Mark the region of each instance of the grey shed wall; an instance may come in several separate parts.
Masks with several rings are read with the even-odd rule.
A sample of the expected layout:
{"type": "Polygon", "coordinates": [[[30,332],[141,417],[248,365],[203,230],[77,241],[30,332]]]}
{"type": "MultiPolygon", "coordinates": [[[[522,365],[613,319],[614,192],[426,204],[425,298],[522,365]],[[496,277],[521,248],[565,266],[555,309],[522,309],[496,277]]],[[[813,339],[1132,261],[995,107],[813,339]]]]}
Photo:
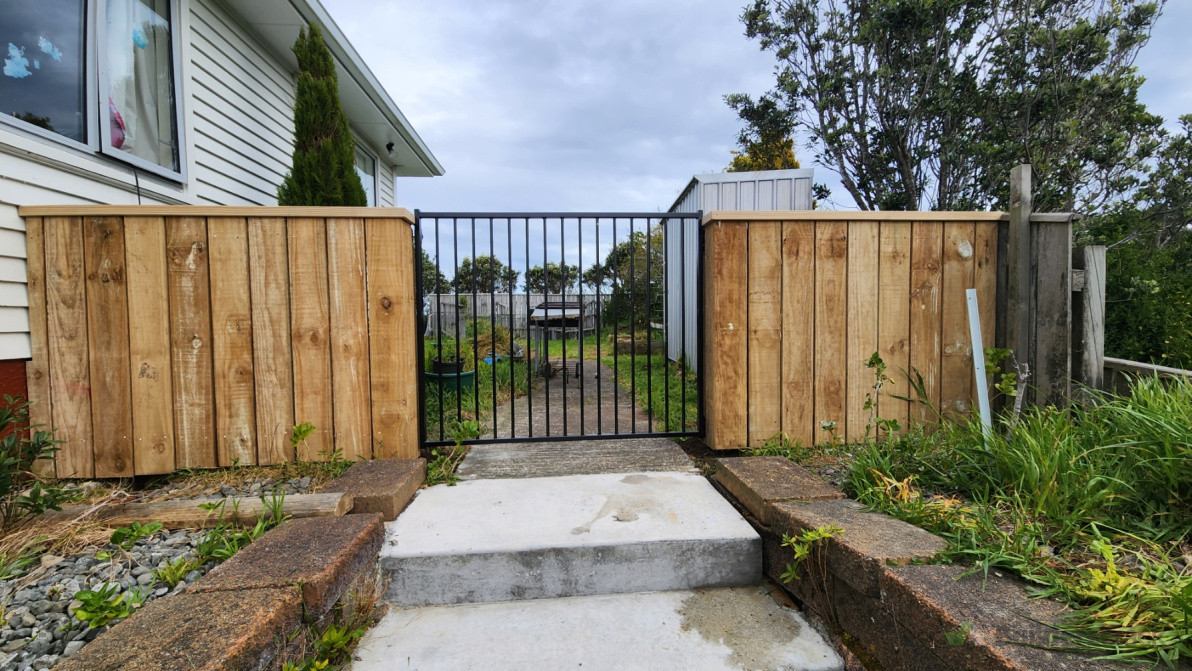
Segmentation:
{"type": "MultiPolygon", "coordinates": [[[[812,209],[811,192],[813,169],[784,170],[735,173],[714,173],[694,176],[668,211],[679,213],[709,212],[717,210],[766,211],[812,209]]],[[[665,234],[666,284],[665,316],[668,355],[671,360],[685,359],[692,369],[698,369],[698,322],[700,315],[697,298],[699,247],[699,223],[693,220],[667,221],[665,234]]]]}

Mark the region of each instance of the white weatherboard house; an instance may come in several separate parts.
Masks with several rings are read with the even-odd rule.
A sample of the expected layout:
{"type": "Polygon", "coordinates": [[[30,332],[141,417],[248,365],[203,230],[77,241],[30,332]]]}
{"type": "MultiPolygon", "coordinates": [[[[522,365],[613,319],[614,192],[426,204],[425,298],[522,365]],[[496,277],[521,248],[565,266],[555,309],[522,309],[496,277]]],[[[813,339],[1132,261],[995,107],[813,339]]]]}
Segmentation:
{"type": "MultiPolygon", "coordinates": [[[[694,175],[667,211],[674,213],[706,213],[716,210],[771,211],[780,210],[812,210],[813,169],[788,169],[750,172],[726,172],[694,175]]],[[[692,220],[669,220],[666,224],[665,270],[666,276],[665,320],[668,336],[668,358],[678,360],[683,353],[690,367],[697,368],[699,310],[698,295],[699,223],[692,220]]]]}
{"type": "Polygon", "coordinates": [[[0,367],[29,357],[24,227],[16,208],[22,205],[95,204],[275,205],[278,187],[290,165],[297,63],[290,49],[302,24],[318,24],[337,62],[340,94],[357,141],[357,166],[372,206],[395,206],[395,176],[440,176],[444,170],[317,0],[3,0],[0,4],[0,264],[0,367]]]}

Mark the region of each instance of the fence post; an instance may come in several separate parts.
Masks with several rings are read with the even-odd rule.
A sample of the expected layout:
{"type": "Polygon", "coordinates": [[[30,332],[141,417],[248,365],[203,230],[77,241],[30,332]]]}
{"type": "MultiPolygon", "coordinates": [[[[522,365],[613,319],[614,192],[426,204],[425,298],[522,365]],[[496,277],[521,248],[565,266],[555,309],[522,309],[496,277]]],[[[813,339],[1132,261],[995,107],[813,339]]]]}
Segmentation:
{"type": "Polygon", "coordinates": [[[1031,165],[1022,163],[1011,170],[1010,191],[1010,205],[1007,241],[1006,265],[1007,269],[1006,292],[1004,313],[1005,335],[1003,346],[1013,350],[1017,363],[1030,365],[1030,374],[1034,376],[1032,344],[1031,311],[1031,261],[1032,257],[1030,216],[1033,208],[1033,199],[1031,187],[1031,165]]]}
{"type": "MultiPolygon", "coordinates": [[[[1104,371],[1104,349],[1106,262],[1106,246],[1100,245],[1082,247],[1073,254],[1074,275],[1078,270],[1083,275],[1080,281],[1073,280],[1073,293],[1079,295],[1073,297],[1073,353],[1072,368],[1075,381],[1089,389],[1103,389],[1105,380],[1104,371]]],[[[1088,396],[1081,391],[1080,396],[1088,396]]]]}
{"type": "Polygon", "coordinates": [[[1073,216],[1069,214],[1035,214],[1032,223],[1032,269],[1033,297],[1031,315],[1031,325],[1033,329],[1032,370],[1036,404],[1061,406],[1068,403],[1071,397],[1072,367],[1072,226],[1073,216]]]}

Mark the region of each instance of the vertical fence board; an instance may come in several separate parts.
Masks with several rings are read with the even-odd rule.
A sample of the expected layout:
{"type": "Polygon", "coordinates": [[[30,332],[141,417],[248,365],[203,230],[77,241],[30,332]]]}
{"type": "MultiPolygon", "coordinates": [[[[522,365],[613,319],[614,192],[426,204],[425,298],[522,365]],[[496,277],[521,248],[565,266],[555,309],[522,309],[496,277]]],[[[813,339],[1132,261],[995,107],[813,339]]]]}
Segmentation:
{"type": "Polygon", "coordinates": [[[1032,374],[1037,395],[1036,404],[1064,405],[1069,401],[1071,388],[1071,222],[1060,223],[1040,223],[1033,226],[1035,234],[1033,244],[1034,264],[1037,269],[1034,288],[1035,302],[1033,319],[1035,368],[1032,374]]]}
{"type": "Polygon", "coordinates": [[[883,387],[878,406],[880,417],[897,421],[901,427],[906,427],[909,419],[909,403],[894,396],[908,397],[909,387],[907,375],[910,369],[911,239],[911,224],[903,222],[884,222],[880,224],[879,259],[879,283],[878,350],[887,367],[887,374],[890,379],[883,387]]]}
{"type": "Polygon", "coordinates": [[[848,224],[844,222],[821,222],[816,223],[815,372],[816,443],[826,440],[830,437],[822,428],[823,422],[835,422],[836,436],[847,435],[847,372],[848,246],[848,224]]]}
{"type": "MultiPolygon", "coordinates": [[[[941,304],[943,224],[936,222],[915,222],[912,227],[911,276],[911,333],[910,361],[912,376],[922,377],[926,401],[938,410],[940,400],[941,304]]],[[[911,411],[912,419],[936,419],[922,404],[915,404],[911,411]]]]}
{"type": "Polygon", "coordinates": [[[88,345],[87,318],[82,218],[44,218],[46,281],[47,328],[50,377],[51,413],[56,439],[62,441],[56,456],[56,471],[59,478],[88,478],[94,475],[88,345]]]}
{"type": "MultiPolygon", "coordinates": [[[[976,249],[974,279],[974,284],[977,292],[982,339],[985,348],[995,348],[997,311],[998,249],[998,224],[994,222],[980,222],[975,225],[976,249]]],[[[974,356],[984,356],[984,352],[978,353],[974,352],[974,356]]],[[[988,385],[988,377],[984,382],[988,385]]],[[[974,387],[974,403],[976,397],[974,387]]],[[[978,382],[974,379],[974,385],[978,382]]]]}
{"type": "Polygon", "coordinates": [[[166,219],[167,273],[170,307],[171,364],[174,394],[176,465],[180,468],[207,468],[216,466],[213,376],[207,224],[204,218],[183,217],[166,219]]]}
{"type": "Polygon", "coordinates": [[[782,386],[781,390],[782,412],[782,427],[792,439],[809,446],[815,439],[814,373],[815,273],[815,224],[811,222],[784,222],[782,244],[782,353],[782,386]]]}
{"type": "Polygon", "coordinates": [[[84,221],[84,252],[86,271],[87,314],[91,388],[92,398],[101,400],[103,410],[92,413],[94,469],[95,477],[128,477],[134,475],[134,458],[132,448],[131,391],[126,274],[123,222],[120,217],[87,217],[84,221]]]}
{"type": "MultiPolygon", "coordinates": [[[[32,358],[26,365],[26,380],[28,395],[30,425],[38,430],[51,431],[52,425],[48,352],[46,298],[45,239],[43,221],[40,217],[26,218],[26,255],[28,306],[32,358]]],[[[55,467],[53,459],[43,459],[34,463],[34,471],[40,475],[55,476],[55,467]]]]}
{"type": "Polygon", "coordinates": [[[335,449],[342,450],[344,457],[350,460],[372,457],[368,325],[367,317],[366,256],[363,219],[330,219],[327,223],[327,244],[330,309],[330,332],[335,430],[334,441],[335,449]]]}
{"type": "Polygon", "coordinates": [[[706,228],[704,236],[707,247],[705,269],[705,302],[709,309],[705,310],[705,338],[708,344],[701,375],[705,375],[705,400],[707,433],[710,441],[718,449],[735,449],[747,445],[747,384],[743,361],[747,361],[747,230],[745,225],[735,222],[725,224],[713,223],[706,228]]]}
{"type": "Polygon", "coordinates": [[[133,442],[135,470],[137,474],[156,474],[174,471],[175,465],[172,376],[170,361],[169,301],[167,295],[166,245],[164,220],[158,217],[126,217],[124,221],[128,279],[128,310],[133,442]]]}
{"type": "Polygon", "coordinates": [[[326,220],[309,218],[293,218],[288,223],[294,389],[295,423],[312,423],[316,429],[299,447],[296,457],[300,460],[315,460],[332,451],[334,425],[331,398],[332,390],[327,272],[326,220]]]}
{"type": "Polygon", "coordinates": [[[247,223],[251,293],[253,365],[257,458],[259,464],[274,464],[293,460],[295,451],[289,439],[294,420],[293,372],[291,363],[289,275],[286,224],[284,217],[248,218],[247,223]]]}
{"type": "Polygon", "coordinates": [[[966,290],[974,287],[975,246],[974,227],[972,223],[947,222],[944,228],[944,244],[941,319],[941,410],[947,415],[960,417],[971,408],[973,383],[973,364],[970,332],[968,325],[966,290]]]}
{"type": "Polygon", "coordinates": [[[256,464],[252,336],[247,229],[245,220],[240,218],[213,218],[208,219],[208,233],[210,252],[211,313],[212,319],[214,386],[216,406],[217,448],[220,466],[256,464]]]}
{"type": "Polygon", "coordinates": [[[858,441],[863,439],[870,414],[865,408],[866,399],[872,393],[873,371],[866,367],[867,360],[878,350],[879,304],[879,227],[876,221],[859,221],[848,223],[847,315],[846,386],[847,441],[858,441]]]}
{"type": "Polygon", "coordinates": [[[417,388],[419,372],[416,363],[414,323],[408,316],[414,314],[414,270],[411,228],[404,222],[396,220],[368,220],[366,224],[366,239],[370,374],[372,413],[373,453],[378,458],[403,458],[417,456],[419,447],[417,416],[417,388]]]}
{"type": "Polygon", "coordinates": [[[781,336],[782,276],[781,268],[782,234],[781,222],[755,222],[748,225],[747,277],[748,295],[748,392],[750,401],[748,405],[748,440],[750,445],[760,445],[781,431],[781,404],[780,393],[782,378],[781,336]]]}

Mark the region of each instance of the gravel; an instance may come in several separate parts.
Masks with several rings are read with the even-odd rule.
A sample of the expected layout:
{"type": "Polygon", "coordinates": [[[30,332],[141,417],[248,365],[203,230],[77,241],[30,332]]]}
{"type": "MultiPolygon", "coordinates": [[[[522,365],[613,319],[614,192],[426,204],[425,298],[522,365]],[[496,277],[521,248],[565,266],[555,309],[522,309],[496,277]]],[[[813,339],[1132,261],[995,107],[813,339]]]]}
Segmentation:
{"type": "Polygon", "coordinates": [[[120,593],[137,588],[145,598],[145,603],[180,592],[212,568],[216,562],[209,562],[191,572],[173,588],[157,580],[153,572],[180,557],[194,560],[196,545],[206,531],[202,530],[160,531],[149,538],[140,540],[128,551],[119,551],[113,546],[90,548],[79,554],[63,558],[44,558],[47,563],[57,559],[40,579],[30,585],[20,585],[18,580],[0,581],[0,601],[4,606],[0,613],[0,670],[24,671],[49,668],[78,651],[111,625],[94,629],[73,616],[74,609],[82,604],[73,598],[78,591],[86,589],[99,590],[106,584],[114,584],[120,593]],[[101,561],[94,555],[102,549],[114,553],[112,561],[101,561]]]}
{"type": "MultiPolygon", "coordinates": [[[[190,572],[174,588],[157,580],[154,572],[181,557],[194,560],[196,546],[207,530],[163,530],[139,541],[128,551],[119,551],[112,545],[88,548],[79,554],[63,558],[43,557],[43,569],[48,571],[31,585],[20,579],[0,581],[0,671],[29,671],[49,668],[76,653],[97,636],[118,621],[95,629],[74,617],[74,609],[81,604],[73,598],[79,590],[97,590],[111,582],[121,594],[130,589],[138,590],[147,602],[182,592],[217,564],[211,561],[190,572]],[[112,552],[111,561],[95,557],[99,551],[112,552]]],[[[311,477],[284,480],[264,478],[246,482],[237,486],[215,485],[199,488],[183,480],[156,489],[137,493],[150,497],[191,498],[258,497],[280,489],[288,495],[311,492],[311,477]]],[[[85,491],[101,486],[100,482],[90,481],[77,485],[85,491]]]]}

